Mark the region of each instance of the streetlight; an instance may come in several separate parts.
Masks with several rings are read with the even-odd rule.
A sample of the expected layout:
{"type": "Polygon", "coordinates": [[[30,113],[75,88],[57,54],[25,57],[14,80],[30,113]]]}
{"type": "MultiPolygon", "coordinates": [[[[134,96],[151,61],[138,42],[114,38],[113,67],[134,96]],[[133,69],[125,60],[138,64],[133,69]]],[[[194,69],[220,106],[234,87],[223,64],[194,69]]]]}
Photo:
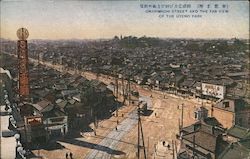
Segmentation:
{"type": "Polygon", "coordinates": [[[10,105],[10,103],[8,99],[6,99],[5,102],[7,105],[10,105]]]}
{"type": "Polygon", "coordinates": [[[24,155],[26,154],[26,151],[22,148],[24,147],[20,146],[17,148],[17,151],[23,159],[27,159],[26,158],[24,155]]]}
{"type": "Polygon", "coordinates": [[[16,143],[18,146],[18,142],[20,138],[20,134],[16,133],[18,134],[15,134],[14,136],[16,140],[16,143]]]}
{"type": "Polygon", "coordinates": [[[8,94],[5,94],[4,97],[4,99],[8,99],[8,94]]]}
{"type": "Polygon", "coordinates": [[[18,150],[20,150],[19,146],[20,147],[21,143],[19,143],[19,139],[20,139],[20,134],[17,133],[17,134],[14,135],[15,138],[16,139],[16,158],[19,158],[17,157],[18,156],[18,150]],[[19,149],[18,148],[19,148],[19,149]]]}
{"type": "Polygon", "coordinates": [[[9,116],[10,115],[12,114],[12,109],[10,108],[9,107],[7,111],[9,116]]]}
{"type": "Polygon", "coordinates": [[[17,152],[21,153],[23,151],[23,147],[19,146],[18,148],[17,146],[17,152]]]}

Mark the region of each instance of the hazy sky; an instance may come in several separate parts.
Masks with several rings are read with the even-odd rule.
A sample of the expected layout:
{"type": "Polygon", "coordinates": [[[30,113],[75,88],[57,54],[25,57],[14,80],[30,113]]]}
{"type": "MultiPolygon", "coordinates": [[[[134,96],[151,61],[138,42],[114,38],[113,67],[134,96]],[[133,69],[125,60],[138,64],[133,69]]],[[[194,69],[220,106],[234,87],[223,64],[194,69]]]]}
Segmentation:
{"type": "Polygon", "coordinates": [[[27,28],[30,33],[29,39],[66,39],[75,38],[84,39],[107,38],[111,38],[116,35],[151,36],[157,37],[194,38],[231,38],[235,37],[242,38],[249,38],[249,1],[202,1],[116,1],[62,1],[58,0],[44,1],[33,0],[19,1],[1,0],[1,38],[17,39],[16,34],[16,30],[21,27],[27,28]],[[198,4],[203,4],[205,5],[210,4],[212,5],[217,4],[221,5],[224,4],[228,5],[229,13],[219,14],[202,14],[202,18],[159,18],[159,13],[145,13],[145,9],[141,8],[139,4],[191,4],[192,8],[196,9],[198,4]]]}

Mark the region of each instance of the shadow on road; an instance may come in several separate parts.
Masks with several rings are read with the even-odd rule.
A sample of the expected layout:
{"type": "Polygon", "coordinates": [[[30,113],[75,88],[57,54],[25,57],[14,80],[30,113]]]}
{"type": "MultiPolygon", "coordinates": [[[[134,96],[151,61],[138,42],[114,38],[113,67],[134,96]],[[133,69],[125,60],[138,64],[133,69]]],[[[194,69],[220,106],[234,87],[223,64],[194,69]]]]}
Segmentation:
{"type": "Polygon", "coordinates": [[[79,146],[84,147],[91,148],[89,149],[94,149],[96,150],[105,152],[112,155],[121,155],[125,154],[124,152],[117,150],[112,149],[108,147],[92,143],[84,141],[82,141],[74,139],[63,139],[59,141],[64,142],[79,146]]]}
{"type": "Polygon", "coordinates": [[[110,138],[106,136],[96,135],[98,136],[94,136],[94,138],[97,138],[102,139],[106,138],[120,142],[130,145],[137,146],[137,143],[132,143],[121,140],[118,140],[114,138],[110,138]]]}
{"type": "MultiPolygon", "coordinates": [[[[54,140],[52,141],[51,141],[47,143],[37,145],[37,144],[28,145],[28,148],[31,150],[37,150],[39,151],[41,149],[48,150],[46,151],[51,151],[60,149],[64,149],[65,147],[56,141],[54,140]]],[[[25,147],[27,146],[26,144],[25,147]]]]}

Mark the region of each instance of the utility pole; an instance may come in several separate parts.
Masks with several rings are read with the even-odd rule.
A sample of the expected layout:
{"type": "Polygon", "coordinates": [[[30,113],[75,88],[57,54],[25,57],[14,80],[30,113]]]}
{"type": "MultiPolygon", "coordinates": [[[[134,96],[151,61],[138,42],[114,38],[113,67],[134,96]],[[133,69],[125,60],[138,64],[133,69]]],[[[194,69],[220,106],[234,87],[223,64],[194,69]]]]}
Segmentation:
{"type": "Polygon", "coordinates": [[[175,159],[175,155],[174,146],[174,141],[172,139],[172,147],[173,159],[175,159]]]}
{"type": "Polygon", "coordinates": [[[119,93],[118,88],[118,84],[117,71],[115,75],[115,80],[116,92],[116,96],[118,99],[118,91],[119,93]]]}
{"type": "Polygon", "coordinates": [[[143,145],[144,159],[148,158],[146,156],[146,151],[145,147],[144,138],[142,126],[140,115],[141,111],[139,105],[138,106],[137,110],[138,114],[138,147],[136,148],[138,148],[137,152],[138,150],[137,155],[138,159],[140,159],[140,146],[141,148],[140,143],[140,136],[142,139],[142,145],[143,143],[142,147],[143,145]]]}
{"type": "Polygon", "coordinates": [[[178,157],[177,154],[178,153],[177,150],[177,145],[176,140],[174,141],[175,147],[176,159],[178,157]]]}
{"type": "Polygon", "coordinates": [[[114,68],[113,75],[114,79],[113,77],[114,81],[114,89],[113,87],[114,92],[114,96],[117,97],[118,97],[118,84],[117,75],[116,68],[114,68]]]}
{"type": "Polygon", "coordinates": [[[115,73],[113,71],[114,75],[114,83],[113,90],[114,96],[116,96],[115,91],[116,93],[116,87],[115,83],[116,85],[115,80],[115,73]]]}
{"type": "Polygon", "coordinates": [[[180,120],[180,116],[178,119],[178,126],[179,134],[180,136],[181,129],[180,120]]]}
{"type": "Polygon", "coordinates": [[[37,63],[38,61],[37,68],[37,79],[39,82],[40,79],[40,75],[39,77],[40,73],[40,69],[39,64],[40,64],[40,60],[39,56],[40,52],[38,52],[37,57],[37,63]]]}
{"type": "Polygon", "coordinates": [[[138,137],[137,135],[138,139],[138,143],[137,148],[138,148],[137,153],[138,159],[140,159],[140,114],[139,116],[140,112],[139,107],[137,111],[138,111],[138,137]]]}
{"type": "Polygon", "coordinates": [[[184,119],[183,120],[184,114],[184,110],[183,112],[184,106],[184,104],[182,102],[181,109],[181,130],[183,127],[183,121],[184,119]]]}
{"type": "Polygon", "coordinates": [[[149,135],[148,138],[148,143],[147,154],[149,154],[149,135]]]}
{"type": "Polygon", "coordinates": [[[194,159],[195,157],[195,135],[193,135],[193,157],[192,158],[194,159]]]}
{"type": "Polygon", "coordinates": [[[122,75],[122,91],[123,101],[125,101],[125,94],[124,91],[125,93],[124,86],[124,75],[122,75]]]}
{"type": "Polygon", "coordinates": [[[213,117],[214,108],[214,104],[212,104],[211,109],[211,117],[213,117]]]}
{"type": "Polygon", "coordinates": [[[130,81],[130,77],[131,75],[129,71],[129,75],[128,79],[129,77],[128,82],[128,94],[129,106],[130,104],[131,100],[130,102],[131,98],[131,94],[130,81]]]}
{"type": "Polygon", "coordinates": [[[118,117],[118,99],[116,97],[116,117],[118,117]]]}
{"type": "Polygon", "coordinates": [[[128,81],[127,79],[125,86],[125,100],[128,100],[128,81]]]}

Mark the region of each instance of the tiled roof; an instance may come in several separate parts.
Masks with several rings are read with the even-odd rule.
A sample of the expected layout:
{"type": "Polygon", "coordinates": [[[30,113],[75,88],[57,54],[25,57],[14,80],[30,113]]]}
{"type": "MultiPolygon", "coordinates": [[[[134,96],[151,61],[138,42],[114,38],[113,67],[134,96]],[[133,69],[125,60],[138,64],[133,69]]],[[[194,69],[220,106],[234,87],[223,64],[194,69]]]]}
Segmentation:
{"type": "Polygon", "coordinates": [[[49,105],[50,104],[52,103],[46,100],[43,100],[37,103],[37,105],[38,105],[43,109],[49,105]]]}
{"type": "Polygon", "coordinates": [[[205,118],[203,121],[207,124],[213,126],[222,126],[220,122],[219,124],[219,122],[216,118],[212,117],[207,117],[209,118],[205,118]]]}
{"type": "Polygon", "coordinates": [[[195,132],[188,134],[184,136],[183,135],[183,139],[189,141],[189,142],[193,142],[193,138],[195,135],[195,144],[211,152],[215,153],[216,149],[216,143],[217,137],[208,133],[202,131],[198,131],[196,132],[195,132]]]}
{"type": "Polygon", "coordinates": [[[63,110],[63,107],[64,109],[67,104],[67,101],[63,101],[57,104],[60,108],[62,108],[63,110]]]}
{"type": "Polygon", "coordinates": [[[233,143],[228,146],[218,158],[219,159],[247,159],[250,155],[250,149],[248,149],[240,144],[241,143],[236,142],[238,143],[233,143]]]}
{"type": "Polygon", "coordinates": [[[232,127],[227,131],[228,135],[230,135],[237,138],[242,139],[249,138],[250,140],[250,130],[236,125],[232,127]]]}

